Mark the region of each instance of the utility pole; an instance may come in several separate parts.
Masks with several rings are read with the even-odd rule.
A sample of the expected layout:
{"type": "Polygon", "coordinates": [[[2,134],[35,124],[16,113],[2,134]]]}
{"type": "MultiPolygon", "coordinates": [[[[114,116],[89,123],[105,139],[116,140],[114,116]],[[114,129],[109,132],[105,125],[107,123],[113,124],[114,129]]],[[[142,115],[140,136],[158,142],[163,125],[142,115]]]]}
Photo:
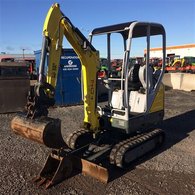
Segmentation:
{"type": "Polygon", "coordinates": [[[25,49],[23,47],[22,51],[23,49],[23,60],[24,58],[24,53],[25,49]]]}

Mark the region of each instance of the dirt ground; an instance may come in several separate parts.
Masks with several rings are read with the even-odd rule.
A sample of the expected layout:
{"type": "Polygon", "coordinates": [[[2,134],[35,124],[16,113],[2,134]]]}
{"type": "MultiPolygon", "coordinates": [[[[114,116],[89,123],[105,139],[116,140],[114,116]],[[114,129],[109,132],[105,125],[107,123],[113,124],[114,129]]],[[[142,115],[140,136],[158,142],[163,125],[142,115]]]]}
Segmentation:
{"type": "MultiPolygon", "coordinates": [[[[43,195],[48,194],[58,194],[101,195],[105,194],[110,195],[131,195],[144,194],[148,195],[159,194],[175,194],[186,195],[195,194],[195,106],[195,92],[188,92],[173,90],[167,90],[165,102],[165,117],[161,126],[166,132],[166,139],[165,143],[161,149],[136,162],[129,170],[123,171],[117,168],[112,172],[113,178],[108,184],[104,184],[92,178],[78,174],[47,190],[38,187],[30,180],[39,173],[50,150],[43,146],[18,136],[11,132],[10,123],[15,114],[8,114],[0,115],[0,194],[35,194],[39,194],[43,195]]],[[[83,118],[83,110],[81,106],[66,107],[52,109],[50,113],[52,117],[60,118],[62,121],[62,133],[64,136],[80,126],[83,118]]]]}

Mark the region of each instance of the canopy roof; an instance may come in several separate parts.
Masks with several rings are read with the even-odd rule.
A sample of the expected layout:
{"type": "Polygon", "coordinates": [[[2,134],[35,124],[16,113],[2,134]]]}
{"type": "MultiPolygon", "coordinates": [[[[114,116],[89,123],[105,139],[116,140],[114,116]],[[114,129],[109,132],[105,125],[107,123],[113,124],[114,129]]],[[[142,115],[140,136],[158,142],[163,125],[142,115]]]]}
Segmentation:
{"type": "Polygon", "coordinates": [[[133,29],[133,38],[140,37],[148,36],[147,35],[147,27],[149,26],[151,27],[150,31],[150,35],[158,35],[165,34],[165,32],[164,28],[161,24],[157,23],[142,22],[132,21],[133,22],[129,22],[113,25],[97,28],[92,31],[92,35],[104,34],[109,33],[117,32],[122,34],[127,40],[129,32],[129,31],[134,25],[136,23],[135,27],[133,29]]]}

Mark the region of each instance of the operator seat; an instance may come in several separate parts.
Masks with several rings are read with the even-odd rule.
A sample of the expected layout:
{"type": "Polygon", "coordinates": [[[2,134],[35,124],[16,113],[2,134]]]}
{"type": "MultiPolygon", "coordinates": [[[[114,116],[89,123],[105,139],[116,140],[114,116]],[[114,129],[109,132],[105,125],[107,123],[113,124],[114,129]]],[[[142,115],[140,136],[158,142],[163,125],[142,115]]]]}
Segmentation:
{"type": "MultiPolygon", "coordinates": [[[[146,65],[142,65],[144,66],[140,66],[139,73],[139,79],[141,83],[144,90],[145,91],[147,86],[146,85],[146,65]]],[[[153,78],[154,77],[153,73],[153,69],[150,65],[149,67],[148,74],[149,89],[149,93],[151,92],[154,87],[154,83],[153,78]]]]}
{"type": "Polygon", "coordinates": [[[139,75],[140,65],[141,64],[134,64],[130,67],[128,75],[128,90],[131,91],[138,91],[142,85],[140,81],[139,75]]]}
{"type": "MultiPolygon", "coordinates": [[[[146,84],[146,65],[144,65],[139,67],[138,78],[141,84],[139,89],[135,91],[130,91],[129,95],[129,99],[130,115],[136,115],[142,113],[144,113],[146,110],[146,90],[147,85],[146,84]]],[[[151,66],[149,66],[148,74],[149,90],[149,94],[153,89],[154,88],[153,81],[153,70],[151,66]]]]}

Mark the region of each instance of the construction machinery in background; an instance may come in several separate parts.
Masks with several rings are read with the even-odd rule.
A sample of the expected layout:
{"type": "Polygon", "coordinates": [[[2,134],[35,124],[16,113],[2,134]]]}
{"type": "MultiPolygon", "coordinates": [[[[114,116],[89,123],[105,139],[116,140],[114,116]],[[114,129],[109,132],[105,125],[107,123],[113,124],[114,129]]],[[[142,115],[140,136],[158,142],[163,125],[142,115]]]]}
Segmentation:
{"type": "Polygon", "coordinates": [[[7,56],[9,57],[2,57],[0,58],[0,62],[14,62],[14,58],[10,56],[11,57],[7,56]]]}
{"type": "MultiPolygon", "coordinates": [[[[62,13],[58,4],[54,4],[49,10],[44,23],[43,32],[43,41],[41,58],[38,81],[29,95],[26,107],[26,113],[19,114],[12,119],[11,126],[14,132],[27,138],[43,144],[52,149],[43,168],[35,181],[39,182],[39,185],[45,184],[47,188],[57,183],[70,176],[73,168],[81,169],[83,173],[90,175],[104,182],[109,181],[109,171],[108,166],[113,165],[122,168],[128,168],[133,162],[146,154],[162,145],[165,135],[163,130],[157,128],[158,123],[163,120],[164,112],[164,88],[162,83],[162,79],[165,68],[165,52],[166,44],[164,27],[160,24],[156,23],[134,21],[97,28],[94,29],[90,34],[89,40],[73,25],[69,18],[62,13]],[[55,101],[54,97],[59,63],[62,45],[64,35],[79,57],[82,65],[83,98],[84,104],[84,117],[83,128],[77,130],[66,137],[62,137],[61,130],[60,120],[48,117],[48,108],[53,106],[55,101]],[[97,51],[92,44],[94,39],[102,35],[106,37],[107,53],[107,60],[111,66],[111,37],[116,34],[122,38],[123,48],[123,56],[120,76],[106,78],[106,83],[109,95],[108,102],[103,105],[97,105],[97,73],[100,68],[100,59],[101,51],[97,51]],[[150,38],[160,34],[160,44],[162,44],[163,57],[162,66],[157,75],[153,70],[149,64],[150,54],[150,38]],[[131,42],[137,38],[143,38],[147,44],[146,63],[142,65],[138,64],[130,64],[131,51],[131,42]],[[44,75],[45,65],[45,61],[47,54],[49,60],[47,75],[44,75]]],[[[110,66],[108,69],[108,75],[111,75],[110,66]]]]}
{"type": "Polygon", "coordinates": [[[174,56],[170,56],[166,58],[166,64],[165,71],[168,72],[174,72],[178,71],[178,68],[181,67],[182,63],[182,61],[180,57],[181,56],[175,55],[174,56]]]}
{"type": "Polygon", "coordinates": [[[137,63],[142,65],[146,62],[143,61],[145,61],[144,57],[140,57],[142,56],[138,57],[131,57],[130,60],[130,64],[134,64],[137,63]]]}
{"type": "Polygon", "coordinates": [[[189,56],[185,56],[184,58],[184,62],[185,70],[187,73],[195,73],[195,57],[189,56]]]}
{"type": "Polygon", "coordinates": [[[161,69],[162,67],[162,58],[160,58],[154,57],[150,59],[150,64],[154,69],[155,70],[161,69]]]}
{"type": "Polygon", "coordinates": [[[25,58],[19,59],[21,58],[17,59],[17,58],[13,60],[16,62],[25,64],[28,69],[28,72],[30,80],[36,80],[37,78],[37,73],[35,63],[35,59],[33,58],[25,58]]]}
{"type": "Polygon", "coordinates": [[[36,80],[37,78],[37,74],[35,64],[35,59],[33,58],[25,58],[27,57],[23,58],[13,57],[11,55],[9,56],[5,55],[7,56],[0,57],[0,62],[13,62],[15,65],[16,67],[17,62],[19,66],[22,64],[27,67],[27,72],[29,76],[30,80],[36,80]]]}
{"type": "Polygon", "coordinates": [[[195,73],[195,57],[187,56],[182,57],[184,58],[180,58],[180,56],[175,56],[171,57],[167,57],[166,60],[166,64],[165,71],[168,72],[180,72],[195,73]]]}
{"type": "Polygon", "coordinates": [[[36,80],[37,78],[37,73],[36,69],[35,60],[34,58],[24,58],[24,62],[26,62],[28,67],[29,74],[30,78],[30,80],[36,80]]]}
{"type": "Polygon", "coordinates": [[[98,78],[104,78],[108,76],[108,63],[106,58],[100,58],[100,68],[98,72],[98,78]]]}

